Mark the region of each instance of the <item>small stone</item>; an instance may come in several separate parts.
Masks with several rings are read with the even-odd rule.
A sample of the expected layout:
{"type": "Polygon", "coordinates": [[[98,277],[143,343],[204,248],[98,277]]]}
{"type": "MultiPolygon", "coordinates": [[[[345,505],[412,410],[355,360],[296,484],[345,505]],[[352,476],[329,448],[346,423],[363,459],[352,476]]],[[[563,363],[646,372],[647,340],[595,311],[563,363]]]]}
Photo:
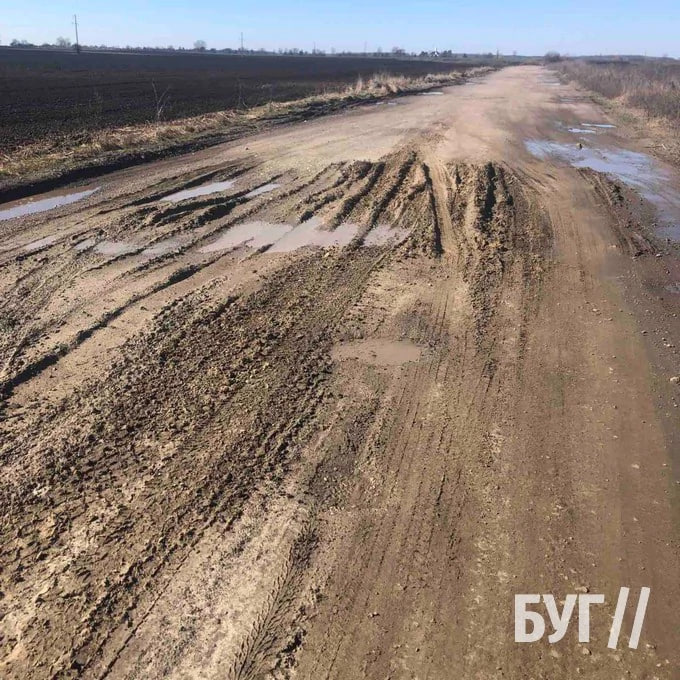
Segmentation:
{"type": "Polygon", "coordinates": [[[680,384],[680,376],[674,376],[670,378],[670,382],[673,384],[680,384]]]}

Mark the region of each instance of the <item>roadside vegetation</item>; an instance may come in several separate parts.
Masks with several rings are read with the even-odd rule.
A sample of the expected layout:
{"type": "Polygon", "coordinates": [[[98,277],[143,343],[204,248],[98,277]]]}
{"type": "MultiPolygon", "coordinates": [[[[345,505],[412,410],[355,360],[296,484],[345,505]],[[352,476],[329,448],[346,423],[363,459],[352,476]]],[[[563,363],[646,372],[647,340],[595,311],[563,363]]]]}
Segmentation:
{"type": "Polygon", "coordinates": [[[558,72],[591,90],[609,99],[618,100],[623,104],[641,109],[650,117],[667,119],[675,124],[680,124],[680,62],[669,60],[619,61],[600,62],[580,60],[563,60],[552,65],[558,72]]]}

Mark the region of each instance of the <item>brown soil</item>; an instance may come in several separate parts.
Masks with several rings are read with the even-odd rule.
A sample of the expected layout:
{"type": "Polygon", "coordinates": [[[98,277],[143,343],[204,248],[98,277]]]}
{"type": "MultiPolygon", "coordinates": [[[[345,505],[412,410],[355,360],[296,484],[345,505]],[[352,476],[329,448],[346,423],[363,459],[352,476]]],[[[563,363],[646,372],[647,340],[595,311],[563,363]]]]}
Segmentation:
{"type": "Polygon", "coordinates": [[[1,584],[0,667],[7,678],[511,678],[673,678],[678,666],[678,477],[678,375],[677,255],[647,227],[650,208],[634,194],[603,176],[532,158],[524,149],[524,137],[554,134],[554,120],[599,114],[593,104],[559,105],[539,66],[504,70],[438,97],[421,97],[314,121],[109,176],[90,198],[53,211],[1,223],[0,330],[1,584]],[[606,605],[593,608],[590,643],[578,643],[575,619],[562,642],[514,643],[513,597],[517,593],[552,593],[557,598],[585,591],[606,594],[606,605]],[[204,249],[220,235],[245,222],[293,226],[313,217],[327,230],[357,229],[349,245],[276,252],[266,246],[204,249]],[[618,651],[606,646],[619,587],[652,587],[640,648],[627,648],[633,613],[627,612],[618,651]],[[231,190],[169,204],[158,199],[189,187],[230,179],[231,190]],[[252,190],[271,183],[279,187],[253,196],[252,190]],[[104,254],[92,246],[103,241],[114,244],[104,254]]]}

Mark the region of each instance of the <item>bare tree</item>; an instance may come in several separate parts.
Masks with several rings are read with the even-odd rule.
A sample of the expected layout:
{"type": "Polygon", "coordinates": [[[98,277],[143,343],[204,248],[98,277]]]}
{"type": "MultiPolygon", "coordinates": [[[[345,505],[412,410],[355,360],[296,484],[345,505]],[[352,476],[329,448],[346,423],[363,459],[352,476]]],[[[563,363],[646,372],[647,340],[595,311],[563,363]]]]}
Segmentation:
{"type": "Polygon", "coordinates": [[[71,46],[71,39],[67,38],[61,36],[56,39],[56,42],[57,46],[66,48],[71,46]]]}
{"type": "Polygon", "coordinates": [[[205,51],[207,47],[207,45],[206,41],[202,40],[196,40],[194,43],[194,49],[198,51],[205,51]]]}

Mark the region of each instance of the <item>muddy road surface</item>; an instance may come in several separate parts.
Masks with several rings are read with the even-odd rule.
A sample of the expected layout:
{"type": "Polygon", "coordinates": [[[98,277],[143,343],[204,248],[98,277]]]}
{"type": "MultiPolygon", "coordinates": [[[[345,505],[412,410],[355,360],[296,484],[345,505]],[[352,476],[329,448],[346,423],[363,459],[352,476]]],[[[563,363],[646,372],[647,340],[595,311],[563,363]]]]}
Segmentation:
{"type": "Polygon", "coordinates": [[[372,678],[678,678],[679,591],[678,494],[680,275],[676,249],[678,170],[655,159],[604,115],[586,96],[539,67],[517,67],[429,96],[415,96],[285,128],[197,153],[102,177],[94,183],[0,208],[0,332],[1,676],[8,678],[372,678]],[[577,611],[561,641],[547,641],[553,629],[544,603],[532,606],[547,622],[543,639],[516,643],[514,597],[526,593],[553,595],[560,613],[568,595],[604,594],[605,603],[591,606],[589,641],[579,641],[577,611]],[[617,643],[607,647],[620,587],[631,588],[617,643]],[[642,587],[651,589],[639,644],[629,646],[642,587]]]}

